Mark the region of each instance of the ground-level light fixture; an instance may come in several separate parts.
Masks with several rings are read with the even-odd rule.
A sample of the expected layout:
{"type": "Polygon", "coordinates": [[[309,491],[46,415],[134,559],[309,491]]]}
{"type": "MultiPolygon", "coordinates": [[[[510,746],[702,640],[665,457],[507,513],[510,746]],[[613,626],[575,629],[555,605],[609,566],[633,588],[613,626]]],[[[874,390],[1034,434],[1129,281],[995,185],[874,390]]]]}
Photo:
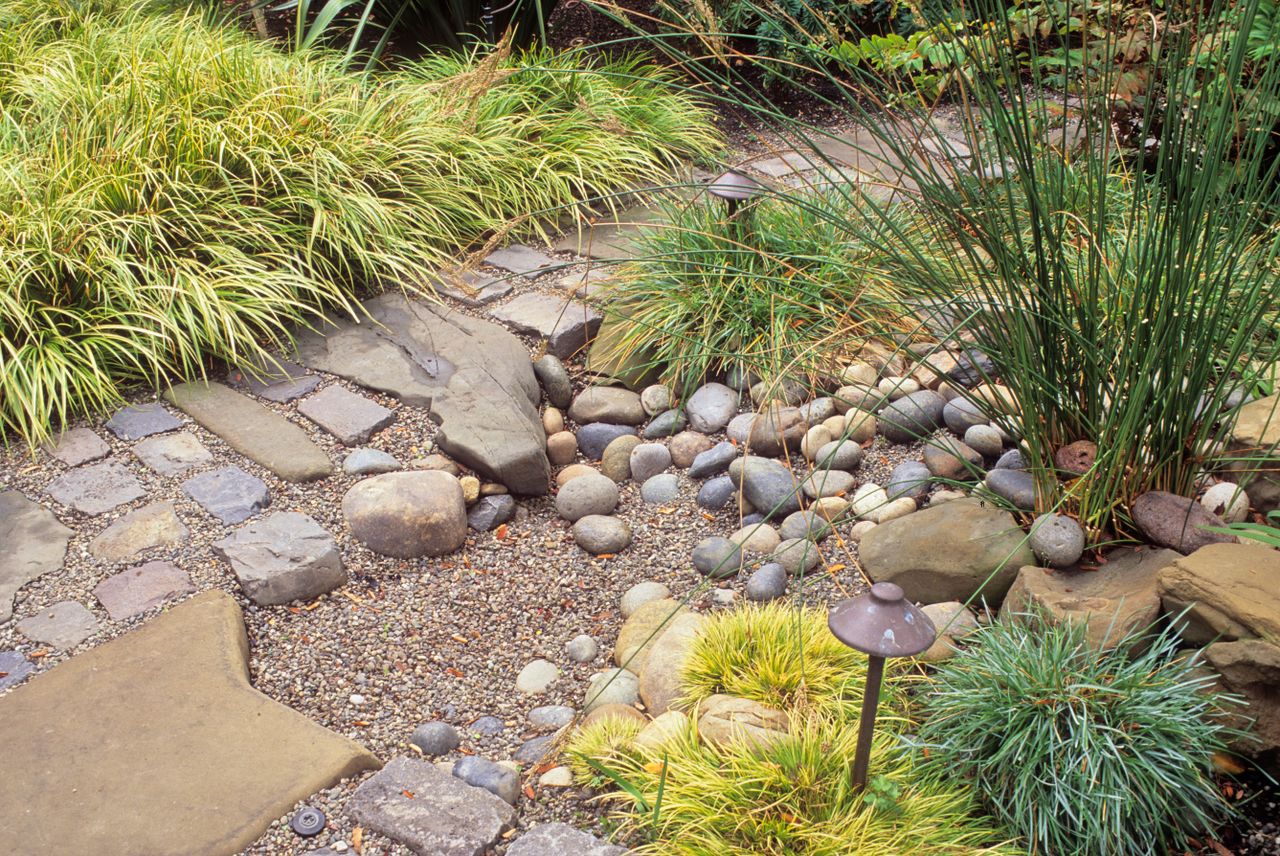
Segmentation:
{"type": "Polygon", "coordinates": [[[736,170],[731,169],[710,182],[707,186],[707,192],[713,196],[725,200],[727,205],[730,219],[734,217],[742,204],[753,199],[761,193],[764,188],[760,183],[748,176],[736,170]]]}
{"type": "Polygon", "coordinates": [[[863,789],[867,782],[869,757],[886,658],[912,656],[927,650],[936,639],[936,629],[926,614],[906,599],[902,589],[894,583],[880,582],[873,585],[868,593],[838,603],[830,609],[828,625],[833,635],[846,645],[869,656],[858,738],[852,772],[854,789],[863,789]]]}

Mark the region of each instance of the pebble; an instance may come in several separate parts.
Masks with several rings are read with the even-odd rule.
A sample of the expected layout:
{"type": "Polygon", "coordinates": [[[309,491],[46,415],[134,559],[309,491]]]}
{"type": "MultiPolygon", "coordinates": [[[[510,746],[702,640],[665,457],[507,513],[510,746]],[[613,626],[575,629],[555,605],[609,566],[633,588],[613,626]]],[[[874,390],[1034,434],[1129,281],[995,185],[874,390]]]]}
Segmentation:
{"type": "Polygon", "coordinates": [[[569,641],[565,647],[566,654],[570,660],[579,663],[588,663],[594,660],[599,654],[599,647],[597,643],[590,635],[580,634],[569,641]]]}
{"type": "Polygon", "coordinates": [[[712,536],[700,540],[693,550],[692,559],[695,569],[705,576],[715,579],[725,579],[736,575],[741,568],[743,559],[741,547],[728,538],[717,536],[712,536]]]}
{"type": "Polygon", "coordinates": [[[554,465],[561,466],[572,463],[576,458],[578,447],[577,437],[570,431],[561,431],[548,437],[546,443],[548,460],[554,465]]]}
{"type": "Polygon", "coordinates": [[[644,429],[643,433],[644,439],[659,439],[679,434],[685,430],[687,423],[684,413],[678,409],[671,409],[663,412],[654,417],[644,429]]]}
{"type": "Polygon", "coordinates": [[[807,575],[818,567],[822,560],[817,545],[810,541],[803,539],[790,539],[782,541],[770,556],[770,562],[778,564],[791,576],[807,575]]]}
{"type": "Polygon", "coordinates": [[[830,431],[823,425],[819,424],[809,428],[801,442],[800,449],[802,456],[807,460],[812,461],[817,457],[819,450],[834,441],[830,431]]]}
{"type": "Polygon", "coordinates": [[[891,442],[906,443],[927,437],[943,423],[944,399],[936,392],[926,390],[912,393],[888,404],[877,413],[878,431],[891,442]]]}
{"type": "Polygon", "coordinates": [[[573,524],[572,533],[577,545],[585,551],[594,555],[616,554],[627,548],[632,542],[632,533],[629,525],[623,520],[616,517],[592,514],[582,517],[573,524]]]}
{"type": "Polygon", "coordinates": [[[871,386],[877,383],[878,373],[873,366],[863,361],[853,361],[842,372],[840,378],[841,383],[847,385],[856,385],[871,386]]]}
{"type": "Polygon", "coordinates": [[[865,483],[858,488],[851,500],[850,505],[851,512],[860,519],[874,519],[882,507],[888,503],[889,499],[884,489],[874,483],[865,483]]]}
{"type": "Polygon", "coordinates": [[[1000,431],[990,425],[975,425],[968,428],[963,435],[965,444],[987,458],[995,458],[1000,456],[1003,450],[1003,438],[1000,431]]]}
{"type": "Polygon", "coordinates": [[[544,411],[542,415],[542,421],[545,432],[549,437],[565,430],[565,421],[562,412],[557,408],[549,405],[544,411]]]}
{"type": "Polygon", "coordinates": [[[641,391],[640,396],[641,404],[646,414],[651,417],[671,409],[674,403],[672,391],[667,385],[655,384],[647,387],[641,391]]]}
{"type": "Polygon", "coordinates": [[[1237,484],[1223,481],[1208,488],[1200,499],[1201,505],[1211,513],[1215,514],[1227,523],[1238,523],[1247,519],[1249,508],[1249,497],[1237,484]]]}
{"type": "Polygon", "coordinates": [[[856,479],[851,473],[838,469],[818,469],[811,473],[802,483],[802,487],[806,495],[812,499],[838,496],[847,493],[853,489],[856,479]]]}
{"type": "Polygon", "coordinates": [[[638,436],[630,435],[622,435],[611,441],[601,455],[600,472],[618,484],[623,483],[629,478],[631,473],[630,460],[631,452],[641,444],[641,440],[638,436]]]}
{"type": "Polygon", "coordinates": [[[589,465],[580,463],[576,463],[568,466],[561,470],[556,476],[556,483],[558,487],[562,487],[570,481],[581,476],[592,474],[598,474],[598,471],[593,468],[589,465]]]}
{"type": "Polygon", "coordinates": [[[921,390],[919,382],[913,378],[892,376],[883,378],[877,386],[878,391],[892,401],[899,399],[921,390]]]}
{"type": "Polygon", "coordinates": [[[1035,506],[1035,484],[1033,476],[1028,472],[1021,470],[997,468],[989,472],[985,480],[987,488],[1020,510],[1033,510],[1035,506]]]}
{"type": "Polygon", "coordinates": [[[570,767],[566,766],[558,766],[542,774],[539,778],[539,784],[544,787],[564,788],[571,787],[574,783],[573,773],[570,767]]]}
{"type": "Polygon", "coordinates": [[[930,487],[932,473],[925,464],[915,461],[906,461],[893,468],[883,489],[888,500],[906,496],[916,499],[921,499],[927,495],[930,487]]]}
{"type": "Polygon", "coordinates": [[[628,589],[620,600],[619,608],[623,618],[628,618],[643,605],[650,602],[669,598],[672,594],[666,585],[652,581],[646,581],[637,584],[628,589]]]}
{"type": "Polygon", "coordinates": [[[709,597],[713,606],[728,608],[733,606],[737,600],[737,592],[730,588],[712,588],[709,593],[709,597]]]}
{"type": "Polygon", "coordinates": [[[771,562],[763,565],[751,574],[745,586],[745,594],[748,599],[755,602],[768,602],[785,596],[788,578],[787,570],[780,564],[771,562]]]}
{"type": "Polygon", "coordinates": [[[785,518],[779,528],[779,534],[783,540],[796,539],[808,539],[819,543],[832,533],[831,523],[809,510],[804,510],[791,513],[785,518]]]}
{"type": "Polygon", "coordinates": [[[751,432],[757,419],[757,414],[753,412],[747,412],[734,417],[724,431],[729,439],[745,445],[749,442],[751,432]]]}
{"type": "Polygon", "coordinates": [[[460,744],[460,736],[455,728],[448,723],[441,721],[432,721],[417,726],[410,739],[411,743],[423,752],[424,756],[435,757],[445,755],[457,749],[460,744]]]}
{"type": "Polygon", "coordinates": [[[676,501],[679,495],[679,479],[674,473],[665,473],[652,476],[641,485],[641,495],[642,501],[648,504],[664,504],[676,501]]]}
{"type": "Polygon", "coordinates": [[[1026,468],[1026,461],[1020,449],[1011,449],[1001,455],[992,469],[1003,469],[1022,470],[1026,468]]]}
{"type": "Polygon", "coordinates": [[[483,736],[497,736],[505,731],[505,723],[497,717],[490,715],[486,715],[480,717],[470,724],[467,730],[472,733],[483,736]]]}
{"type": "Polygon", "coordinates": [[[593,423],[580,427],[576,435],[579,448],[586,458],[593,461],[600,461],[607,447],[618,437],[629,435],[636,436],[636,429],[630,426],[601,423],[593,423]]]}
{"type": "Polygon", "coordinates": [[[1049,567],[1059,568],[1071,565],[1081,559],[1085,546],[1085,533],[1079,524],[1074,519],[1055,513],[1040,515],[1032,524],[1029,545],[1039,560],[1049,567]]]}
{"type": "Polygon", "coordinates": [[[964,437],[970,427],[987,424],[990,418],[975,404],[966,398],[954,398],[944,406],[942,416],[947,427],[957,436],[964,437]]]}
{"type": "Polygon", "coordinates": [[[838,439],[842,437],[855,443],[865,443],[873,439],[877,432],[878,423],[876,417],[870,412],[855,408],[847,411],[843,416],[843,423],[838,432],[833,433],[833,437],[838,439]]]}
{"type": "Polygon", "coordinates": [[[737,447],[728,441],[723,441],[696,455],[689,466],[688,473],[691,478],[703,479],[722,474],[727,471],[730,464],[737,458],[738,452],[737,447]]]}
{"type": "Polygon", "coordinates": [[[730,540],[739,545],[746,553],[767,554],[773,551],[781,541],[781,537],[775,528],[765,523],[759,523],[751,525],[744,526],[729,536],[730,540]]]}
{"type": "Polygon", "coordinates": [[[618,486],[610,479],[597,473],[587,473],[573,479],[562,486],[556,496],[555,501],[556,510],[561,517],[571,522],[575,522],[588,515],[608,515],[615,509],[619,500],[618,486]]]}
{"type": "Polygon", "coordinates": [[[865,458],[865,452],[859,444],[853,441],[847,440],[834,440],[820,447],[814,459],[815,468],[846,471],[851,472],[857,469],[865,458]]]}
{"type": "MultiPolygon", "coordinates": [[[[690,431],[683,431],[670,439],[668,446],[674,465],[681,468],[689,468],[702,453],[713,448],[713,441],[703,433],[690,431]]],[[[727,444],[732,448],[732,444],[727,444]]]]}
{"type": "Polygon", "coordinates": [[[802,418],[811,426],[823,423],[836,414],[835,401],[829,397],[818,397],[807,403],[800,405],[799,410],[802,418]]]}
{"type": "Polygon", "coordinates": [[[685,405],[691,428],[705,434],[714,434],[723,430],[737,411],[739,403],[739,393],[727,386],[717,383],[710,383],[701,387],[691,395],[685,405]]]}
{"type": "Polygon", "coordinates": [[[638,685],[638,676],[631,672],[621,668],[613,668],[597,674],[591,678],[586,691],[584,711],[589,712],[608,704],[618,704],[632,708],[639,700],[638,685]]]}
{"type": "Polygon", "coordinates": [[[541,762],[553,748],[560,736],[556,734],[548,734],[527,740],[520,745],[512,755],[512,760],[518,763],[528,765],[535,765],[541,762]]]}
{"type": "Polygon", "coordinates": [[[453,775],[470,785],[485,789],[514,806],[518,800],[520,793],[519,774],[480,756],[467,756],[458,760],[454,765],[452,771],[453,775]]]}
{"type": "Polygon", "coordinates": [[[944,435],[932,440],[925,447],[923,456],[926,467],[933,476],[943,479],[956,480],[971,480],[976,469],[980,473],[983,456],[962,441],[944,435]]]}
{"type": "Polygon", "coordinates": [[[863,520],[854,524],[849,531],[849,537],[855,543],[860,542],[864,536],[878,525],[876,522],[869,520],[863,520]]]}
{"type": "Polygon", "coordinates": [[[533,367],[536,377],[542,386],[551,405],[561,410],[567,409],[571,405],[573,395],[572,384],[567,371],[560,359],[551,354],[547,354],[535,361],[533,367]]]}
{"type": "Polygon", "coordinates": [[[463,498],[465,504],[470,505],[474,504],[480,497],[480,491],[481,485],[479,479],[474,476],[464,476],[459,479],[459,484],[462,490],[463,498]]]}
{"type": "Polygon", "coordinates": [[[671,455],[665,445],[654,443],[642,443],[633,448],[630,455],[630,467],[631,477],[639,483],[643,483],[653,476],[663,472],[671,465],[672,460],[671,455]]]}
{"type": "Polygon", "coordinates": [[[699,506],[711,510],[717,510],[726,506],[734,496],[737,490],[731,478],[726,475],[710,479],[703,484],[696,497],[696,501],[699,506]]]}
{"type": "Polygon", "coordinates": [[[347,455],[342,464],[343,471],[349,475],[371,475],[395,471],[401,468],[400,461],[392,455],[381,450],[369,448],[361,448],[353,451],[347,455]]]}
{"type": "Polygon", "coordinates": [[[538,659],[532,661],[525,666],[517,676],[515,684],[517,691],[524,694],[533,695],[545,693],[560,677],[560,670],[556,665],[544,659],[538,659]]]}
{"type": "Polygon", "coordinates": [[[554,731],[569,725],[575,716],[575,709],[562,705],[538,706],[529,712],[528,719],[531,726],[540,731],[554,731]]]}

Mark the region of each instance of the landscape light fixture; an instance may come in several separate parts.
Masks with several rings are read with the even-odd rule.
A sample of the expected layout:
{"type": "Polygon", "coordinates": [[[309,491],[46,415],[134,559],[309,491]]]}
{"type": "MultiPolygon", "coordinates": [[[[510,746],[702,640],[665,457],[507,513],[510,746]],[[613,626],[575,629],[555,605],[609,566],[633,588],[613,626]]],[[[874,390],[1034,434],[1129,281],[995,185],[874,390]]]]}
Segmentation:
{"type": "Polygon", "coordinates": [[[725,200],[727,205],[729,218],[733,219],[742,203],[752,200],[762,192],[763,188],[761,184],[743,173],[731,169],[715,179],[707,185],[707,192],[716,197],[725,200]]]}
{"type": "Polygon", "coordinates": [[[932,622],[922,610],[906,600],[902,589],[894,583],[880,582],[873,585],[868,593],[836,603],[829,611],[829,628],[834,636],[845,645],[868,655],[867,674],[852,776],[854,789],[860,790],[866,787],[870,751],[886,658],[912,656],[927,650],[936,639],[936,630],[932,622]]]}

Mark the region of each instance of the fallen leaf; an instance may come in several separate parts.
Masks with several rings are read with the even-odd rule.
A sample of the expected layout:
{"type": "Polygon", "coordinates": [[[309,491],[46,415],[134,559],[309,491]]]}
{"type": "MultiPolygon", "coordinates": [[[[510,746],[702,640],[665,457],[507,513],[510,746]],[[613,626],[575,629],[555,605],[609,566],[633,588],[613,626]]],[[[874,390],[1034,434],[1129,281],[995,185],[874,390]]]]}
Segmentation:
{"type": "Polygon", "coordinates": [[[712,514],[705,512],[700,513],[706,520],[714,522],[716,518],[712,514]]]}
{"type": "Polygon", "coordinates": [[[451,634],[450,638],[462,644],[469,644],[469,640],[459,634],[451,634]]]}
{"type": "Polygon", "coordinates": [[[287,607],[287,611],[293,614],[300,614],[301,610],[297,607],[287,607]]]}
{"type": "Polygon", "coordinates": [[[495,538],[499,540],[505,540],[508,534],[508,526],[504,523],[497,527],[495,531],[495,538]]]}
{"type": "Polygon", "coordinates": [[[534,788],[530,785],[525,785],[523,789],[524,794],[529,800],[535,799],[536,795],[534,788]]]}
{"type": "Polygon", "coordinates": [[[47,656],[49,652],[45,649],[41,649],[30,653],[31,654],[26,655],[31,659],[38,659],[47,656]]]}
{"type": "Polygon", "coordinates": [[[351,844],[354,851],[358,854],[362,853],[363,841],[363,831],[362,827],[355,827],[352,832],[352,839],[351,844]]]}
{"type": "Polygon", "coordinates": [[[1212,761],[1214,768],[1220,772],[1226,773],[1232,775],[1240,775],[1245,771],[1245,767],[1236,758],[1224,753],[1219,752],[1213,754],[1212,761]]]}
{"type": "Polygon", "coordinates": [[[402,790],[402,795],[409,799],[414,799],[415,795],[412,791],[406,790],[402,790]]]}
{"type": "Polygon", "coordinates": [[[370,724],[368,721],[358,720],[354,720],[353,724],[360,727],[366,727],[370,724]]]}
{"type": "Polygon", "coordinates": [[[663,770],[664,762],[660,761],[656,761],[645,765],[643,769],[647,772],[658,774],[663,770]]]}
{"type": "Polygon", "coordinates": [[[838,563],[828,567],[828,573],[832,574],[846,569],[847,565],[842,563],[838,563]]]}

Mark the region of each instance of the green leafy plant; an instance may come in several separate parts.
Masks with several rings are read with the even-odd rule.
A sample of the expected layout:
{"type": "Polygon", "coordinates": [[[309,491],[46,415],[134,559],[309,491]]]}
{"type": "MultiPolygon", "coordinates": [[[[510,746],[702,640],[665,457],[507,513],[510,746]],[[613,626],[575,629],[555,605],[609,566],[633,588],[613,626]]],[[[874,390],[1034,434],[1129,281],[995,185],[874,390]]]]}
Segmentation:
{"type": "Polygon", "coordinates": [[[1185,850],[1188,837],[1210,830],[1232,813],[1213,778],[1212,755],[1226,749],[1228,731],[1218,718],[1230,700],[1209,691],[1215,677],[1200,670],[1198,658],[1179,656],[1177,636],[1168,629],[1150,635],[1148,648],[1132,644],[1150,628],[1138,630],[1107,652],[1090,647],[1083,622],[1052,623],[1040,615],[1008,616],[978,633],[967,648],[938,666],[929,689],[920,696],[922,722],[917,734],[929,770],[973,780],[990,812],[1027,841],[1033,852],[1079,854],[1083,856],[1151,856],[1185,850]]]}
{"type": "Polygon", "coordinates": [[[540,214],[647,179],[718,145],[698,100],[667,88],[665,74],[633,58],[602,66],[547,54],[432,57],[397,74],[371,77],[345,73],[340,56],[326,53],[284,54],[240,31],[188,14],[166,14],[150,4],[0,1],[0,426],[34,443],[75,415],[104,408],[121,397],[125,385],[201,375],[210,360],[253,358],[325,309],[353,310],[356,291],[419,285],[460,250],[494,235],[537,231],[540,214]]]}

